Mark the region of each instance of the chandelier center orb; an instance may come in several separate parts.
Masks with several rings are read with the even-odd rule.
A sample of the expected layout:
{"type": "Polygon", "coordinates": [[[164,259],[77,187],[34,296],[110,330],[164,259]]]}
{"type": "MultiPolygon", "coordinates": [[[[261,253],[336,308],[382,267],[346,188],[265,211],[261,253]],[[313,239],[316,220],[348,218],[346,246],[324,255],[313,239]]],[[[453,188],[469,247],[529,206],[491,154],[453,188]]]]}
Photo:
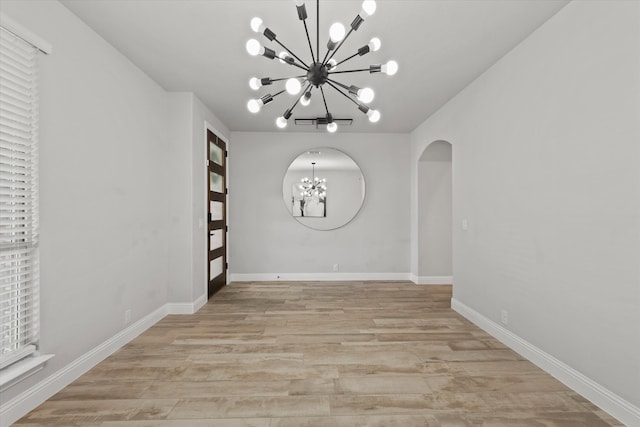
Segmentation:
{"type": "Polygon", "coordinates": [[[316,62],[311,65],[307,74],[307,79],[311,84],[317,88],[323,85],[327,80],[329,75],[327,66],[319,62],[316,62]]]}

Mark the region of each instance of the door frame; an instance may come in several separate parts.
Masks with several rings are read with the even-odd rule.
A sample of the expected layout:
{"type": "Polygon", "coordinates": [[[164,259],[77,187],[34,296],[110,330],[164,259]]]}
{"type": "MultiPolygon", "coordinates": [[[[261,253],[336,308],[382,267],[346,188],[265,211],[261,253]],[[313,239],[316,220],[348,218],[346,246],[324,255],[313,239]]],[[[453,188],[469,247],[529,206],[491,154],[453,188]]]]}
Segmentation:
{"type": "MultiPolygon", "coordinates": [[[[207,132],[209,131],[213,133],[226,144],[226,151],[229,152],[230,147],[229,140],[224,133],[223,133],[205,119],[203,135],[204,143],[200,146],[204,148],[202,152],[203,158],[202,164],[204,165],[203,176],[204,190],[201,196],[203,201],[202,221],[203,227],[201,227],[205,237],[203,241],[202,254],[202,259],[204,259],[203,284],[203,292],[205,300],[209,298],[208,292],[209,280],[208,274],[209,272],[209,255],[208,251],[209,241],[208,216],[209,210],[208,202],[209,198],[209,176],[208,163],[209,149],[207,132]]],[[[228,265],[229,263],[229,196],[227,193],[225,205],[225,217],[227,221],[227,229],[225,238],[226,242],[225,247],[225,259],[228,265]]],[[[229,168],[228,164],[229,156],[225,161],[225,185],[228,190],[229,187],[229,168]]],[[[226,280],[226,284],[230,284],[230,275],[227,268],[226,280]]]]}

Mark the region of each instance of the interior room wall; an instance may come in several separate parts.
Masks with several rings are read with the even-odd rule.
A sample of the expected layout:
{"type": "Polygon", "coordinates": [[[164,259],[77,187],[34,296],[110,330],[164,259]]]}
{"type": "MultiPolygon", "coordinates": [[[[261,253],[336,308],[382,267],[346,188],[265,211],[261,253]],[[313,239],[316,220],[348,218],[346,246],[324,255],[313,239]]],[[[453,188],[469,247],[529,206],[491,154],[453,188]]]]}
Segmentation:
{"type": "Polygon", "coordinates": [[[450,279],[452,274],[452,145],[445,141],[435,141],[426,148],[418,162],[418,210],[419,214],[418,233],[419,283],[451,283],[450,279]]]}
{"type": "Polygon", "coordinates": [[[389,274],[408,279],[409,235],[409,171],[409,136],[400,134],[310,133],[253,133],[233,132],[231,136],[233,144],[229,159],[231,176],[230,191],[230,226],[231,249],[230,270],[235,278],[257,277],[274,280],[280,275],[299,273],[313,275],[333,273],[333,264],[339,264],[340,273],[367,274],[389,274]],[[349,224],[336,230],[318,231],[305,227],[292,217],[283,199],[283,179],[289,165],[299,154],[319,147],[333,147],[349,155],[361,168],[366,184],[366,196],[361,211],[349,224]]]}
{"type": "MultiPolygon", "coordinates": [[[[508,312],[507,330],[635,406],[640,407],[640,151],[640,3],[620,1],[571,2],[412,133],[412,182],[417,182],[418,159],[427,144],[438,139],[453,142],[454,173],[454,299],[499,325],[502,309],[508,312]],[[461,230],[461,219],[468,219],[468,231],[461,230]]],[[[412,190],[412,206],[416,207],[418,195],[416,186],[412,190]]],[[[411,229],[417,230],[417,220],[414,216],[411,229]]]]}
{"type": "Polygon", "coordinates": [[[40,163],[41,351],[56,354],[43,370],[1,394],[4,403],[73,361],[125,328],[125,310],[131,310],[131,323],[164,305],[167,300],[168,217],[166,192],[168,177],[159,166],[168,163],[168,104],[166,92],[58,2],[48,1],[3,1],[1,11],[53,44],[53,54],[40,58],[40,163]]]}
{"type": "Polygon", "coordinates": [[[169,93],[169,111],[168,124],[169,132],[168,155],[171,160],[164,171],[157,171],[167,177],[167,186],[164,190],[166,195],[165,204],[168,214],[168,238],[171,243],[168,247],[168,299],[173,302],[180,303],[190,303],[194,301],[192,287],[194,281],[193,262],[193,237],[191,232],[192,224],[192,193],[191,189],[193,170],[192,148],[194,136],[193,134],[192,93],[169,93]]]}

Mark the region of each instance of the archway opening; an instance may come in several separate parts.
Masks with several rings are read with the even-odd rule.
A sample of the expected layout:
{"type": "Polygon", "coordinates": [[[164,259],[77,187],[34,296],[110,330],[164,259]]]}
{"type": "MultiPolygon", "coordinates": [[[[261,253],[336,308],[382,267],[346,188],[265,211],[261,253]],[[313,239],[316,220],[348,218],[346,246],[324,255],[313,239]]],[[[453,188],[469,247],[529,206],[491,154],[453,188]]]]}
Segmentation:
{"type": "Polygon", "coordinates": [[[452,145],[446,141],[439,140],[433,142],[426,147],[418,161],[418,284],[453,284],[453,219],[452,197],[453,193],[452,178],[452,145]]]}

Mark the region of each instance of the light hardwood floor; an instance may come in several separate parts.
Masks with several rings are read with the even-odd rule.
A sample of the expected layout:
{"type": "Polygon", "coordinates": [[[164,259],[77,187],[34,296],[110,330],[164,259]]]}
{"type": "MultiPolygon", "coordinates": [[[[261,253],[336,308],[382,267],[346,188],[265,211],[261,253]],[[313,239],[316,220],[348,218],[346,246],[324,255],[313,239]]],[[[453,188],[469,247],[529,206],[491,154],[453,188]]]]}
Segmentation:
{"type": "Polygon", "coordinates": [[[235,283],[223,289],[195,315],[170,315],[20,420],[18,426],[94,426],[223,427],[380,426],[598,426],[621,425],[599,409],[500,343],[450,309],[451,286],[417,286],[407,282],[279,282],[271,283],[235,283]]]}

